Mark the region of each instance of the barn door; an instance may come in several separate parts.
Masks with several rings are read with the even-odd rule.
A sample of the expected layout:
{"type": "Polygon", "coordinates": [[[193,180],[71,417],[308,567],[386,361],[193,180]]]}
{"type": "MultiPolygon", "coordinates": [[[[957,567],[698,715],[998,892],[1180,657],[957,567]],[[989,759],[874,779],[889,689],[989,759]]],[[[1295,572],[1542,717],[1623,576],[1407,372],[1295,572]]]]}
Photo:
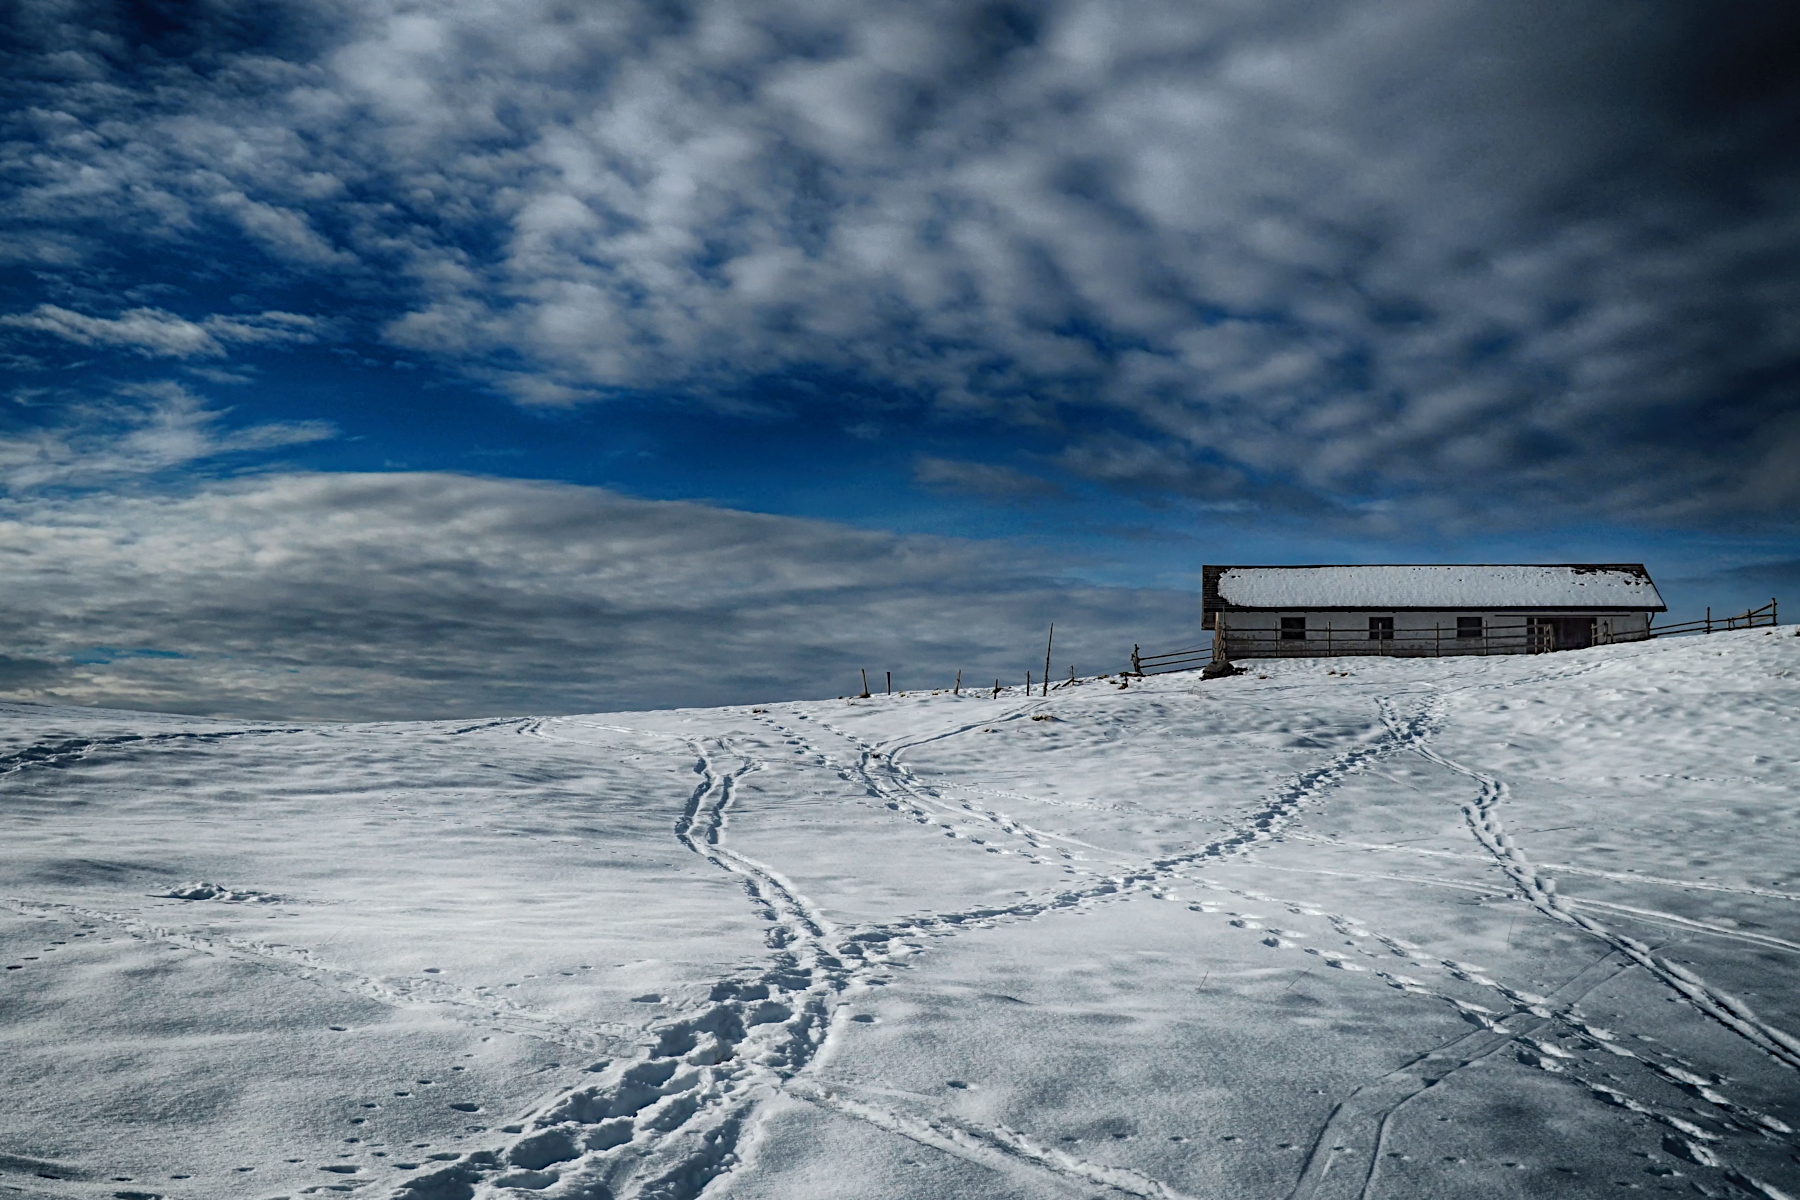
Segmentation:
{"type": "Polygon", "coordinates": [[[1595,619],[1590,617],[1554,617],[1555,626],[1556,648],[1565,650],[1590,647],[1594,641],[1595,619]]]}
{"type": "Polygon", "coordinates": [[[1595,617],[1529,617],[1527,625],[1527,648],[1530,653],[1586,648],[1594,644],[1595,617]]]}

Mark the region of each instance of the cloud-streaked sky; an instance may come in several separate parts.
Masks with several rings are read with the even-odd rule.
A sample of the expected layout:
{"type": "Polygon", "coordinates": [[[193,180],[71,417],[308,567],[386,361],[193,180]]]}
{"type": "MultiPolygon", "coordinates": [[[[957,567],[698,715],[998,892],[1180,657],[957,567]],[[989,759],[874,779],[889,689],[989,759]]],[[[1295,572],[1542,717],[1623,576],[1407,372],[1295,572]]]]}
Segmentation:
{"type": "Polygon", "coordinates": [[[1102,635],[1125,625],[1178,639],[1190,604],[1181,592],[1068,587],[1018,554],[1001,558],[972,543],[886,533],[680,502],[636,500],[589,487],[416,472],[264,474],[176,494],[119,494],[15,503],[0,529],[0,558],[28,604],[0,609],[0,692],[55,687],[58,700],[271,717],[446,716],[752,701],[857,692],[865,668],[874,688],[950,687],[960,666],[965,684],[1020,683],[1034,647],[1040,680],[1045,624],[1061,621],[1056,670],[1118,670],[1122,648],[1102,635]]]}
{"type": "Polygon", "coordinates": [[[517,637],[591,656],[614,644],[552,616],[593,602],[728,626],[769,598],[746,583],[740,608],[698,580],[736,580],[761,547],[807,614],[805,639],[746,629],[725,657],[696,649],[665,682],[554,689],[554,707],[737,698],[745,687],[804,687],[800,646],[880,645],[919,662],[970,661],[1066,603],[1104,640],[1164,625],[1203,561],[1642,559],[1702,603],[1762,590],[1793,560],[1800,489],[1800,16],[1791,5],[1516,3],[726,3],[95,3],[22,0],[0,21],[0,358],[9,376],[0,447],[9,529],[89,529],[81,550],[38,542],[7,600],[64,626],[18,645],[19,670],[87,699],[277,710],[307,688],[68,646],[195,648],[278,636],[245,615],[329,560],[340,573],[285,655],[322,671],[355,644],[372,666],[318,685],[356,714],[528,703],[527,653],[458,642],[442,677],[419,673],[418,647],[461,628],[454,604],[357,642],[329,632],[361,586],[373,608],[397,612],[430,546],[473,597],[534,595],[517,637]],[[602,545],[682,562],[624,602],[583,562],[602,545]],[[572,534],[558,559],[537,507],[632,530],[572,534]],[[281,553],[214,558],[244,512],[281,553]],[[909,616],[876,605],[876,578],[842,583],[888,555],[909,616]],[[908,641],[936,591],[961,640],[908,641]],[[114,581],[59,617],[56,572],[114,581]],[[950,579],[974,580],[1005,614],[972,623],[950,579]],[[350,543],[292,542],[314,503],[350,543]],[[482,539],[439,536],[484,503],[495,515],[482,539]],[[127,599],[140,586],[164,622],[126,626],[127,599]],[[208,572],[237,581],[210,611],[208,572]],[[105,690],[126,665],[150,682],[105,690]]]}

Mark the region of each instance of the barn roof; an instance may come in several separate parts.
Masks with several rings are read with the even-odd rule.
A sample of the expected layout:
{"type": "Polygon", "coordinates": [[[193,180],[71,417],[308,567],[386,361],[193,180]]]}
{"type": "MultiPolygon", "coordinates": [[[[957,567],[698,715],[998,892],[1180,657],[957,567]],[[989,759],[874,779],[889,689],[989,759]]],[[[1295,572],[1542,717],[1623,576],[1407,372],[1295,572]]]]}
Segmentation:
{"type": "Polygon", "coordinates": [[[1206,611],[1363,609],[1418,610],[1585,609],[1667,611],[1655,586],[1642,564],[1498,564],[1408,565],[1254,566],[1205,566],[1203,570],[1203,606],[1206,611]]]}

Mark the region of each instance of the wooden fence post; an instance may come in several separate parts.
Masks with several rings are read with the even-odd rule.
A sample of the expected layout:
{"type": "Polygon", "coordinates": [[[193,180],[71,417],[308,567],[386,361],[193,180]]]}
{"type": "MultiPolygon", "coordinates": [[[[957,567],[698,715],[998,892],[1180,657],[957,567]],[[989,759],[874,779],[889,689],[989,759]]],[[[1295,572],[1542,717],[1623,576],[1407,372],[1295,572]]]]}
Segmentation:
{"type": "Polygon", "coordinates": [[[960,683],[962,671],[958,669],[955,683],[953,691],[953,695],[959,696],[960,692],[960,683]]]}
{"type": "Polygon", "coordinates": [[[1054,626],[1053,621],[1049,628],[1049,635],[1046,650],[1046,665],[1043,680],[1043,695],[1047,697],[1048,689],[1048,679],[1051,669],[1051,651],[1053,646],[1054,626]]]}
{"type": "Polygon", "coordinates": [[[892,691],[891,670],[886,672],[886,694],[891,695],[892,691]]]}
{"type": "Polygon", "coordinates": [[[870,694],[867,681],[866,673],[866,669],[862,669],[861,673],[862,677],[863,689],[859,698],[869,698],[870,694]]]}

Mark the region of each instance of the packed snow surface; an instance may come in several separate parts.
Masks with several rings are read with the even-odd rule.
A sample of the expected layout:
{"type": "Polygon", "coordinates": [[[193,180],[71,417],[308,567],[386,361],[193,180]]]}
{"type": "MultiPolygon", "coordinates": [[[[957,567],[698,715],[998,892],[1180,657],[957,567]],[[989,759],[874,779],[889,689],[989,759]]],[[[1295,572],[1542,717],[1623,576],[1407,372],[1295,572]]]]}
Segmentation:
{"type": "Polygon", "coordinates": [[[1612,608],[1630,610],[1658,610],[1664,603],[1649,577],[1639,569],[1607,569],[1554,565],[1373,565],[1369,566],[1235,567],[1220,572],[1217,591],[1226,603],[1243,607],[1309,609],[1337,607],[1410,608],[1612,608]]]}
{"type": "Polygon", "coordinates": [[[346,1193],[427,1200],[464,1198],[1471,1197],[1800,1194],[1800,801],[1800,640],[1789,627],[1525,658],[1283,661],[1234,679],[1086,680],[1037,697],[948,692],[728,709],[449,723],[289,727],[34,706],[1,708],[0,1197],[253,1200],[346,1193]]]}

